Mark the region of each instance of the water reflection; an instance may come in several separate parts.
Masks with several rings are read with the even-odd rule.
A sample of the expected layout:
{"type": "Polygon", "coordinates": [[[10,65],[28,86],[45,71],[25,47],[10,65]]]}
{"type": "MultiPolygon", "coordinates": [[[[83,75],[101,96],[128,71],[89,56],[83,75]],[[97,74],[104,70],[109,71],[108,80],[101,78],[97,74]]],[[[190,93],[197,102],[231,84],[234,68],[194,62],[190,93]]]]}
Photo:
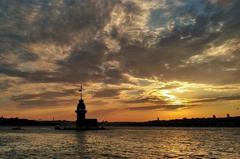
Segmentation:
{"type": "Polygon", "coordinates": [[[76,132],[78,131],[74,132],[73,141],[76,141],[76,144],[74,146],[75,157],[78,158],[78,157],[81,158],[91,158],[91,151],[89,151],[91,147],[89,147],[89,143],[88,139],[90,137],[86,134],[88,133],[84,131],[82,132],[76,132]]]}
{"type": "Polygon", "coordinates": [[[42,129],[32,128],[21,132],[13,131],[0,130],[0,158],[54,158],[58,159],[83,158],[240,158],[240,128],[115,128],[104,131],[85,131],[81,132],[73,131],[56,131],[48,128],[42,129]]]}

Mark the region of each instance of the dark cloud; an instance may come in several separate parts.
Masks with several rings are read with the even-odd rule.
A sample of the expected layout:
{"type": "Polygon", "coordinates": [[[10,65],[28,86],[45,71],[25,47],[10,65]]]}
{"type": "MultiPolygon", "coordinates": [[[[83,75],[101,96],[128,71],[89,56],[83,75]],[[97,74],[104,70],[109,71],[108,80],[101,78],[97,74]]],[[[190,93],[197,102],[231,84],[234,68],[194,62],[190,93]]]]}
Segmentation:
{"type": "Polygon", "coordinates": [[[38,99],[35,99],[31,100],[26,100],[18,102],[18,107],[23,108],[34,108],[38,107],[36,108],[41,108],[51,106],[51,105],[56,106],[58,102],[55,100],[48,100],[50,99],[46,100],[38,99]]]}
{"type": "Polygon", "coordinates": [[[167,24],[172,21],[173,23],[172,30],[167,30],[159,35],[159,42],[153,47],[147,48],[142,45],[128,45],[122,48],[121,53],[121,62],[123,70],[135,76],[142,77],[158,77],[162,80],[177,80],[204,83],[235,83],[236,81],[237,72],[228,72],[223,68],[235,68],[239,70],[239,62],[235,61],[240,58],[234,52],[233,56],[236,56],[230,60],[226,58],[217,58],[206,63],[194,63],[186,66],[185,61],[195,55],[202,54],[200,53],[209,48],[209,44],[216,46],[221,46],[228,40],[235,39],[239,39],[239,21],[236,16],[239,11],[236,6],[240,6],[239,1],[233,1],[226,3],[211,3],[207,1],[200,1],[187,1],[180,7],[174,6],[174,2],[169,3],[166,8],[173,6],[172,10],[168,11],[164,9],[160,9],[152,10],[152,21],[149,22],[153,28],[160,27],[167,27],[167,24]],[[163,13],[168,13],[169,17],[163,13]],[[166,26],[164,24],[166,21],[166,26]]]}
{"type": "Polygon", "coordinates": [[[10,76],[14,76],[21,77],[33,82],[78,82],[103,80],[107,82],[116,83],[115,79],[119,79],[120,74],[115,78],[113,76],[118,74],[107,70],[105,76],[102,69],[104,52],[106,51],[105,45],[99,40],[94,40],[97,33],[103,27],[108,20],[111,11],[117,1],[98,1],[98,2],[89,0],[77,1],[47,1],[42,2],[38,1],[1,1],[0,10],[0,16],[1,20],[0,24],[1,46],[0,54],[6,54],[11,53],[18,56],[19,63],[29,61],[37,61],[39,53],[33,53],[27,52],[26,47],[29,43],[40,42],[58,43],[61,45],[71,44],[73,42],[77,44],[71,50],[69,57],[63,61],[57,61],[55,65],[59,65],[59,69],[53,72],[43,71],[24,71],[17,68],[17,65],[9,65],[5,63],[2,63],[3,67],[0,72],[10,76]],[[76,78],[71,78],[74,74],[76,78]],[[75,36],[79,36],[79,38],[73,37],[75,36]],[[83,40],[85,44],[82,45],[83,40]]]}
{"type": "Polygon", "coordinates": [[[35,99],[31,100],[26,100],[18,102],[18,106],[16,107],[21,108],[29,109],[34,108],[39,108],[39,109],[43,108],[43,109],[47,107],[58,107],[60,106],[72,104],[72,100],[63,99],[63,100],[48,99],[42,100],[44,99],[35,99]]]}
{"type": "Polygon", "coordinates": [[[140,21],[139,16],[143,11],[138,3],[129,1],[100,1],[84,0],[81,1],[1,1],[1,10],[0,14],[1,20],[1,52],[5,54],[9,52],[19,55],[19,60],[28,61],[34,61],[38,59],[37,53],[32,53],[25,50],[24,45],[30,42],[51,42],[63,44],[68,44],[75,43],[68,58],[56,62],[60,69],[53,72],[29,72],[19,71],[15,65],[0,71],[11,76],[19,76],[34,81],[50,82],[53,81],[57,82],[62,81],[72,82],[91,81],[97,80],[107,83],[116,84],[129,81],[123,77],[123,73],[128,73],[135,76],[150,78],[151,77],[158,77],[164,80],[177,80],[207,83],[221,83],[234,82],[237,77],[236,72],[229,72],[223,70],[227,68],[235,68],[239,70],[239,62],[237,55],[233,60],[229,62],[218,59],[212,61],[208,63],[187,65],[183,62],[193,56],[199,54],[209,47],[209,43],[216,45],[221,44],[228,39],[239,38],[239,29],[240,23],[238,19],[239,8],[240,4],[237,0],[229,2],[216,1],[216,2],[200,0],[193,1],[191,0],[186,1],[180,5],[175,1],[167,1],[164,7],[157,7],[150,10],[150,15],[149,20],[146,25],[150,30],[155,31],[159,28],[164,28],[163,32],[159,33],[158,38],[152,39],[153,35],[138,28],[137,22],[140,21]],[[111,55],[114,59],[120,62],[120,68],[102,68],[108,56],[104,54],[109,51],[104,40],[105,35],[119,43],[121,50],[119,54],[111,55]],[[105,34],[104,27],[110,24],[111,14],[115,6],[121,7],[125,15],[125,21],[118,25],[111,24],[110,34],[105,34]],[[147,43],[152,40],[155,40],[153,47],[146,47],[145,43],[147,43]],[[128,28],[134,27],[133,33],[129,35],[128,28]],[[142,42],[137,40],[140,31],[142,35],[142,42]],[[76,77],[70,78],[73,73],[76,77]],[[41,76],[40,80],[35,76],[41,76]]]}
{"type": "Polygon", "coordinates": [[[102,43],[96,41],[89,43],[88,44],[88,45],[83,48],[75,48],[70,52],[72,52],[69,57],[66,60],[57,62],[60,66],[59,70],[57,70],[57,73],[59,77],[71,82],[78,81],[98,80],[103,78],[103,71],[101,67],[103,60],[104,55],[105,47],[102,43]]]}
{"type": "Polygon", "coordinates": [[[99,100],[94,100],[86,103],[88,104],[86,105],[93,105],[100,106],[98,105],[102,106],[108,104],[108,102],[107,101],[99,100]]]}
{"type": "Polygon", "coordinates": [[[10,1],[2,0],[1,5],[2,30],[6,31],[3,32],[6,37],[10,37],[8,35],[18,36],[20,41],[29,39],[33,41],[44,40],[44,41],[53,40],[56,42],[69,43],[71,38],[69,34],[85,29],[85,28],[90,29],[99,28],[103,26],[108,17],[113,5],[114,5],[114,1],[95,1],[89,0],[75,1],[53,1],[49,0],[45,1],[10,1]]]}
{"type": "Polygon", "coordinates": [[[110,84],[113,84],[126,83],[130,81],[127,78],[123,76],[121,70],[114,68],[108,67],[104,67],[105,62],[107,62],[105,58],[105,53],[107,50],[106,45],[99,41],[92,41],[88,43],[83,47],[79,48],[74,48],[71,52],[70,56],[62,61],[58,61],[58,65],[61,67],[57,70],[57,75],[54,76],[62,78],[62,81],[75,82],[80,82],[91,81],[95,82],[98,81],[110,84]],[[68,77],[70,78],[65,78],[68,77]]]}
{"type": "Polygon", "coordinates": [[[0,76],[0,91],[2,92],[6,92],[7,94],[7,91],[17,85],[20,85],[25,83],[26,82],[18,79],[12,78],[5,78],[8,76],[0,76]]]}
{"type": "Polygon", "coordinates": [[[10,76],[17,77],[24,77],[26,73],[25,73],[14,68],[14,65],[10,64],[1,64],[0,62],[0,73],[3,74],[10,76]]]}
{"type": "Polygon", "coordinates": [[[13,98],[15,101],[28,100],[34,99],[37,98],[45,99],[50,98],[62,97],[74,94],[75,92],[76,94],[76,90],[75,89],[73,90],[65,90],[62,92],[47,92],[36,94],[26,94],[15,96],[13,96],[13,98]]]}
{"type": "Polygon", "coordinates": [[[176,110],[180,108],[186,108],[190,105],[163,105],[165,104],[161,105],[148,106],[144,106],[130,107],[126,108],[127,110],[138,111],[144,111],[159,110],[176,110]]]}
{"type": "Polygon", "coordinates": [[[65,90],[61,92],[47,92],[35,94],[25,94],[14,96],[12,96],[12,100],[16,102],[20,106],[29,107],[29,108],[33,107],[50,106],[56,106],[66,103],[72,102],[72,100],[68,99],[60,99],[57,97],[65,97],[70,96],[76,94],[76,90],[71,89],[69,90],[65,90]]]}
{"type": "Polygon", "coordinates": [[[116,113],[120,110],[122,109],[112,108],[114,109],[100,109],[94,110],[88,113],[92,115],[105,114],[105,115],[110,114],[116,113]]]}
{"type": "Polygon", "coordinates": [[[240,100],[240,95],[234,95],[232,96],[225,96],[213,98],[209,98],[197,100],[190,102],[193,103],[197,103],[212,102],[223,101],[236,100],[240,100]]]}
{"type": "Polygon", "coordinates": [[[3,91],[11,87],[11,85],[9,81],[2,81],[0,84],[0,91],[3,91]]]}
{"type": "Polygon", "coordinates": [[[102,90],[95,92],[96,93],[92,96],[95,97],[115,97],[119,95],[121,91],[121,89],[102,89],[102,90]]]}
{"type": "Polygon", "coordinates": [[[143,103],[141,104],[147,103],[162,104],[167,104],[168,102],[163,99],[162,99],[155,97],[148,97],[146,98],[142,98],[130,100],[125,100],[121,101],[124,103],[131,104],[136,104],[143,103]]]}
{"type": "Polygon", "coordinates": [[[13,65],[3,64],[1,65],[0,63],[0,73],[3,74],[8,75],[6,76],[18,77],[22,78],[30,82],[36,82],[47,83],[64,81],[65,80],[58,77],[54,75],[56,75],[56,74],[51,72],[43,71],[37,71],[33,72],[23,71],[16,69],[13,65]]]}
{"type": "Polygon", "coordinates": [[[114,84],[123,83],[130,83],[130,82],[127,78],[123,76],[122,72],[118,69],[107,68],[104,72],[104,80],[103,78],[104,83],[114,84]]]}

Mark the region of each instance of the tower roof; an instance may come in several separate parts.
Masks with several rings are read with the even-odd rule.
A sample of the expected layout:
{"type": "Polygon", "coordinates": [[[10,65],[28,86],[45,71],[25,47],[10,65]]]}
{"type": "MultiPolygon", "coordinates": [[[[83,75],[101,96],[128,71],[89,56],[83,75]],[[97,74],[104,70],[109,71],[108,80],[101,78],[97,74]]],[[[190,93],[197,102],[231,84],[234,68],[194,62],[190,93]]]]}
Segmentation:
{"type": "Polygon", "coordinates": [[[83,93],[82,83],[81,86],[79,90],[80,94],[80,97],[79,102],[77,106],[77,110],[85,110],[86,108],[86,106],[83,99],[83,96],[82,91],[83,93]]]}
{"type": "Polygon", "coordinates": [[[85,108],[86,107],[83,99],[80,99],[77,107],[80,108],[85,108]]]}

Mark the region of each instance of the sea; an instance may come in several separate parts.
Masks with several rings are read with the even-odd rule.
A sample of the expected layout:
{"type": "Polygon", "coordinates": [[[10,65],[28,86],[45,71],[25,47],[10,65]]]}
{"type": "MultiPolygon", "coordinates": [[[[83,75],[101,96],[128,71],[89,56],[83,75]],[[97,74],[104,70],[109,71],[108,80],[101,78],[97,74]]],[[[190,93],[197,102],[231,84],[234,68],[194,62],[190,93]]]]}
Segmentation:
{"type": "Polygon", "coordinates": [[[105,130],[85,131],[63,130],[56,130],[52,127],[23,127],[23,130],[11,130],[11,127],[0,127],[0,159],[72,159],[106,159],[116,158],[151,159],[159,158],[158,159],[170,158],[177,159],[200,159],[205,158],[218,159],[240,159],[240,128],[193,128],[157,127],[109,127],[105,130]]]}

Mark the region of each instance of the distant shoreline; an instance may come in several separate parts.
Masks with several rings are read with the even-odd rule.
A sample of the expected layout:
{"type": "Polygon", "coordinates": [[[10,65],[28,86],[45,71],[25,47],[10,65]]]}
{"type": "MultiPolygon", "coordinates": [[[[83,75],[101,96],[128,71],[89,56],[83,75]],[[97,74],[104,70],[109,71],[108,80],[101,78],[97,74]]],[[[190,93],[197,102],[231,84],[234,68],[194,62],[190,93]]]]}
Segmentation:
{"type": "Polygon", "coordinates": [[[215,118],[193,118],[189,119],[185,118],[181,119],[165,120],[155,120],[143,122],[113,122],[105,123],[106,126],[137,126],[156,127],[240,127],[240,116],[235,116],[237,117],[233,117],[215,118]]]}
{"type": "MultiPolygon", "coordinates": [[[[100,123],[106,126],[135,126],[156,127],[240,127],[240,116],[236,116],[236,117],[213,118],[195,118],[189,119],[185,118],[181,119],[165,120],[155,120],[143,122],[104,122],[100,123]]],[[[0,126],[51,126],[62,125],[64,126],[75,125],[75,122],[71,121],[60,120],[44,121],[30,120],[26,119],[14,118],[0,118],[0,126]]]]}

